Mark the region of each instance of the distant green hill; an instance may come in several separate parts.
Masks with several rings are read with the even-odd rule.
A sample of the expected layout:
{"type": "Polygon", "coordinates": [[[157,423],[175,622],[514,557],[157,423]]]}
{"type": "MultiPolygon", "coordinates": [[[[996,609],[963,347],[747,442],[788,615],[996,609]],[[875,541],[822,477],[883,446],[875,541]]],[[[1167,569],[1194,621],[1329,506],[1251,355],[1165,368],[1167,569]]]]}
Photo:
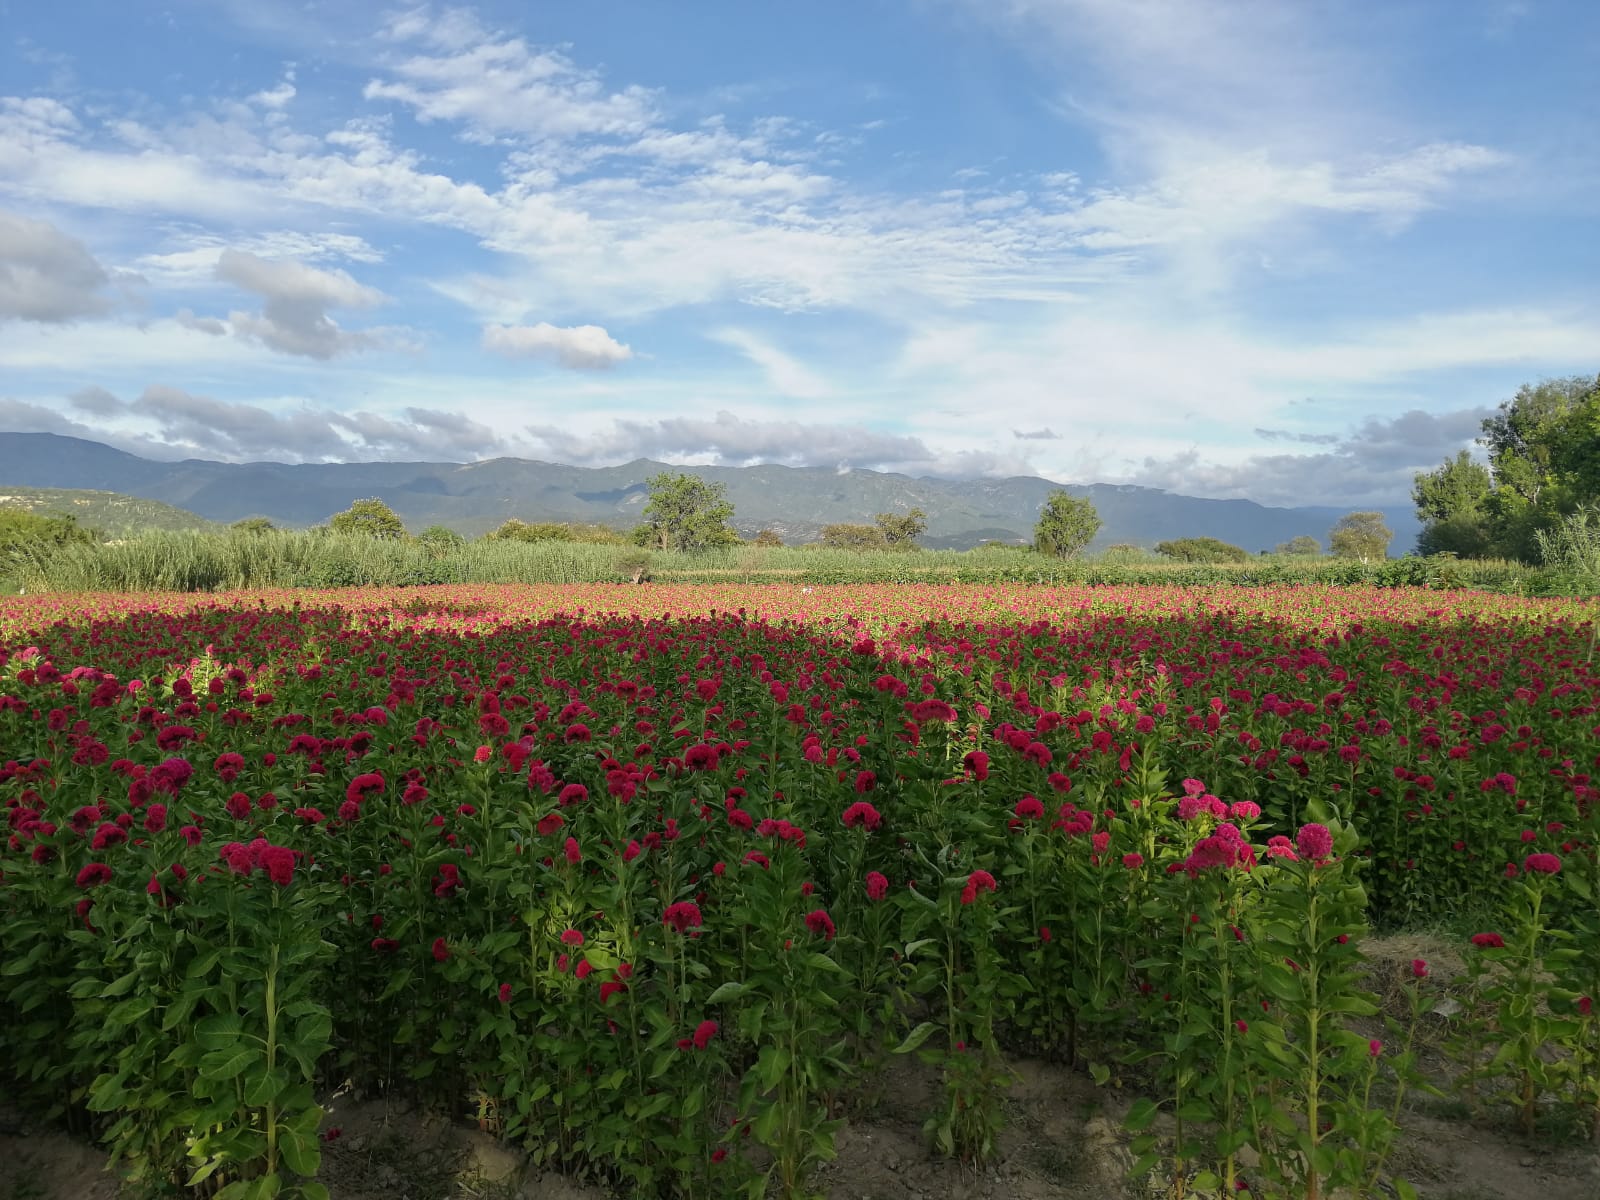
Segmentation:
{"type": "MultiPolygon", "coordinates": [[[[648,479],[657,472],[681,470],[725,486],[736,511],[734,526],[747,536],[767,527],[792,544],[815,540],[825,524],[871,522],[875,514],[921,508],[928,518],[924,546],[961,549],[987,541],[1030,541],[1042,506],[1057,487],[1090,499],[1104,522],[1095,548],[1126,542],[1147,547],[1168,539],[1212,537],[1256,552],[1307,534],[1322,541],[1346,510],[1332,507],[1267,508],[1249,501],[1194,498],[1145,487],[1117,484],[1065,485],[1039,477],[943,479],[866,470],[759,465],[743,467],[675,466],[643,459],[617,466],[589,468],[509,458],[477,462],[225,463],[200,460],[154,461],[86,440],[51,434],[0,432],[0,477],[41,487],[101,486],[162,500],[225,523],[261,514],[280,527],[304,527],[324,522],[359,498],[380,496],[414,532],[438,523],[470,537],[487,532],[513,516],[524,521],[594,523],[626,530],[637,524],[648,497],[648,479]]],[[[1412,506],[1382,509],[1395,537],[1390,554],[1409,551],[1419,528],[1412,506]]]]}
{"type": "Polygon", "coordinates": [[[220,526],[186,510],[161,502],[108,491],[28,487],[0,484],[0,508],[18,509],[40,515],[71,514],[80,527],[98,530],[110,536],[120,536],[148,530],[175,531],[216,531],[220,526]]]}

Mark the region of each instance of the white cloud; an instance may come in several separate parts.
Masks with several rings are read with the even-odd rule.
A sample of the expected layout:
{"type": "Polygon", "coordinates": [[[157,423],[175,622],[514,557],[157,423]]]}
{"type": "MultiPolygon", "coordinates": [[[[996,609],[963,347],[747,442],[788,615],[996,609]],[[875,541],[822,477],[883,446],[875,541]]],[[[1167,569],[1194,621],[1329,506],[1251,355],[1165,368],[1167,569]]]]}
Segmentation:
{"type": "Polygon", "coordinates": [[[9,319],[44,322],[64,322],[105,312],[112,306],[105,292],[112,278],[82,243],[47,223],[0,210],[0,322],[9,319]]]}
{"type": "Polygon", "coordinates": [[[763,371],[771,388],[780,395],[800,399],[819,399],[831,394],[832,388],[821,378],[794,358],[748,330],[729,327],[717,330],[709,335],[712,339],[734,348],[763,371]]]}
{"type": "Polygon", "coordinates": [[[490,325],[483,330],[482,344],[485,349],[510,358],[531,358],[552,361],[566,368],[591,370],[608,368],[634,357],[631,348],[615,340],[601,326],[587,325],[563,328],[542,322],[529,326],[490,325]]]}
{"type": "Polygon", "coordinates": [[[327,313],[328,308],[372,308],[387,300],[383,293],[360,284],[343,271],[312,268],[299,263],[268,260],[246,251],[227,249],[220,255],[216,267],[217,278],[260,296],[264,302],[260,313],[230,312],[229,323],[238,336],[254,339],[277,351],[323,360],[372,346],[378,343],[373,333],[343,330],[327,313]]]}
{"type": "Polygon", "coordinates": [[[562,54],[529,46],[523,39],[486,31],[471,15],[456,9],[437,19],[418,9],[391,20],[387,33],[394,42],[424,41],[437,52],[410,56],[391,64],[394,80],[371,80],[363,90],[367,100],[392,100],[411,108],[420,120],[461,122],[475,140],[489,140],[502,135],[563,139],[581,136],[621,136],[642,134],[655,120],[652,94],[638,86],[608,93],[597,74],[580,68],[562,54]]]}

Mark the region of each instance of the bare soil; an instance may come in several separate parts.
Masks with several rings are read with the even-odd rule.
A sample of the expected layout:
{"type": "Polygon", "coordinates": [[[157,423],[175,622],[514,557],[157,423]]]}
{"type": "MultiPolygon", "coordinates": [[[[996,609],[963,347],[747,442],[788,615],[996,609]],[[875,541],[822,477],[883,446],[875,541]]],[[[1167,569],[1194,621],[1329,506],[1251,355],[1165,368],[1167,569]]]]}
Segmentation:
{"type": "MultiPolygon", "coordinates": [[[[1100,1088],[1080,1073],[1033,1060],[1018,1061],[1007,1101],[1008,1121],[998,1162],[977,1170],[932,1155],[920,1130],[937,1097],[937,1078],[919,1062],[896,1060],[837,1136],[838,1158],[820,1171],[815,1182],[829,1200],[1149,1200],[1170,1192],[1170,1181],[1157,1173],[1133,1183],[1125,1178],[1131,1160],[1121,1122],[1130,1099],[1113,1087],[1100,1088]]],[[[473,1128],[378,1101],[356,1103],[333,1102],[327,1124],[341,1133],[326,1145],[321,1177],[336,1200],[633,1200],[596,1185],[538,1171],[521,1155],[473,1128]]],[[[1391,1167],[1427,1200],[1597,1200],[1600,1196],[1600,1147],[1524,1143],[1503,1126],[1474,1125],[1436,1100],[1411,1106],[1391,1167]]],[[[127,1200],[100,1152],[59,1132],[28,1127],[19,1114],[0,1109],[0,1200],[127,1200]]]]}

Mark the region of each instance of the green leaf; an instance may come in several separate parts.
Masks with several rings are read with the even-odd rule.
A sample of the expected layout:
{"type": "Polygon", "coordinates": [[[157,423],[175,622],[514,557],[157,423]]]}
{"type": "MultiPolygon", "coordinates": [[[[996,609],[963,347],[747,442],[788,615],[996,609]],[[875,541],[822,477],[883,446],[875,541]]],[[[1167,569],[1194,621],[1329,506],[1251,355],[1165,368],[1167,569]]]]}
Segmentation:
{"type": "Polygon", "coordinates": [[[807,957],[807,961],[813,968],[840,974],[846,974],[845,968],[829,956],[818,952],[812,952],[807,957]]]}
{"type": "Polygon", "coordinates": [[[1157,1112],[1157,1104],[1148,1098],[1140,1098],[1131,1107],[1124,1124],[1127,1130],[1134,1133],[1141,1132],[1150,1124],[1157,1112]]]}
{"type": "Polygon", "coordinates": [[[900,1045],[894,1048],[892,1054],[906,1054],[917,1050],[935,1032],[938,1027],[935,1022],[922,1022],[911,1031],[900,1045]]]}
{"type": "Polygon", "coordinates": [[[296,1174],[308,1178],[316,1175],[320,1165],[320,1152],[314,1137],[307,1137],[296,1131],[285,1127],[286,1135],[279,1141],[279,1150],[285,1164],[296,1174]]]}
{"type": "Polygon", "coordinates": [[[712,992],[705,1002],[708,1005],[721,1003],[727,1000],[735,999],[742,995],[746,989],[746,985],[738,981],[729,981],[724,983],[712,992]]]}
{"type": "Polygon", "coordinates": [[[252,1048],[240,1047],[230,1051],[226,1050],[207,1055],[201,1062],[199,1069],[202,1078],[213,1081],[225,1081],[235,1078],[241,1074],[252,1064],[261,1058],[260,1052],[252,1048]]]}

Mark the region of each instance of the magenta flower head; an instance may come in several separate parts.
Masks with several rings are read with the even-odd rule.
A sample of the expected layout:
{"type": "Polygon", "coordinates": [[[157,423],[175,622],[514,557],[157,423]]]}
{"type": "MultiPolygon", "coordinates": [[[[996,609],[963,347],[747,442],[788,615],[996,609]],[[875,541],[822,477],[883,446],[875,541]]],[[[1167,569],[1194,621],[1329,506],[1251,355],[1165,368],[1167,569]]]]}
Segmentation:
{"type": "Polygon", "coordinates": [[[1316,863],[1325,862],[1332,856],[1333,846],[1332,835],[1326,826],[1319,823],[1309,823],[1302,826],[1297,835],[1296,846],[1301,857],[1316,863]]]}
{"type": "Polygon", "coordinates": [[[1523,863],[1524,870],[1530,873],[1535,873],[1551,875],[1558,873],[1561,869],[1561,859],[1552,853],[1534,853],[1527,856],[1523,863]]]}

